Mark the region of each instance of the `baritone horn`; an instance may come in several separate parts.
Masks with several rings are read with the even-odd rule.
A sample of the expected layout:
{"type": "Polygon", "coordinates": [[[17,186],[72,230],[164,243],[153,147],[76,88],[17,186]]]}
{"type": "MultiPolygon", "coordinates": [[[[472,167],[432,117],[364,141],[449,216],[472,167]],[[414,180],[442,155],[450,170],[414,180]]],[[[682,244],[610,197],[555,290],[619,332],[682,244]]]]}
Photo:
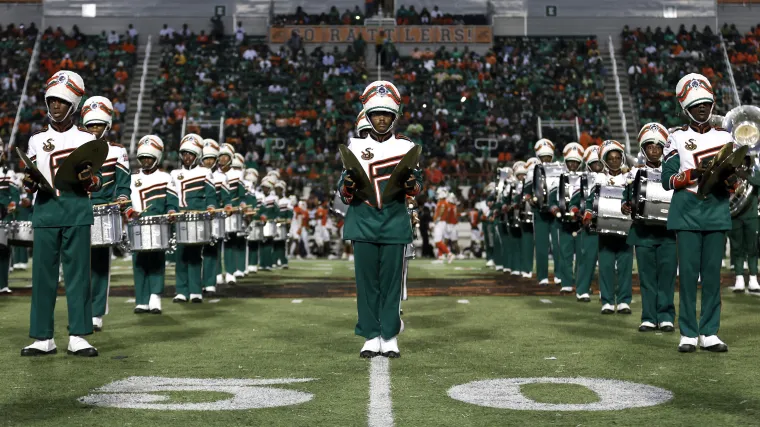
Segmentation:
{"type": "MultiPolygon", "coordinates": [[[[751,165],[752,169],[747,171],[749,173],[757,173],[760,169],[760,107],[747,105],[737,107],[731,110],[726,116],[722,118],[722,127],[731,133],[737,145],[749,147],[748,154],[751,159],[751,165]]],[[[752,192],[754,188],[748,181],[743,180],[739,187],[730,197],[730,209],[732,216],[736,216],[742,213],[747,207],[749,200],[749,196],[752,192]]]]}

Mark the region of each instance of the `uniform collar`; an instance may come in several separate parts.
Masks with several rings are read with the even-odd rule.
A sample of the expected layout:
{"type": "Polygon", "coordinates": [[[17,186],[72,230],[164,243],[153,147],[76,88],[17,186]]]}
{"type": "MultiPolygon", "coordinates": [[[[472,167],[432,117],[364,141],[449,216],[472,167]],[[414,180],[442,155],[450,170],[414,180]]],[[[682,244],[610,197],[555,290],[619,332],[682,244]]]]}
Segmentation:
{"type": "Polygon", "coordinates": [[[710,123],[704,123],[700,124],[692,122],[689,126],[692,130],[698,133],[703,134],[708,132],[713,128],[708,124],[710,123]]]}

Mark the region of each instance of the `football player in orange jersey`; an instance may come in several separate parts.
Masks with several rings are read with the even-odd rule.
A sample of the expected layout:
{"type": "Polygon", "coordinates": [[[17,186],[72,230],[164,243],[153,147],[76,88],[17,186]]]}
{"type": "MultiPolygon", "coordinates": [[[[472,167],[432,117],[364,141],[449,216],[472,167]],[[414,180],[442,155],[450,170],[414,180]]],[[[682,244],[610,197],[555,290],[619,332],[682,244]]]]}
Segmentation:
{"type": "Polygon", "coordinates": [[[450,251],[444,240],[446,236],[446,219],[447,205],[446,198],[449,192],[444,188],[439,188],[437,191],[436,197],[438,201],[436,205],[433,220],[434,225],[433,234],[433,240],[434,244],[438,250],[438,258],[447,257],[449,263],[453,260],[454,256],[450,251]]]}
{"type": "Polygon", "coordinates": [[[462,257],[458,243],[458,237],[457,226],[459,217],[458,200],[454,192],[450,192],[447,196],[446,201],[446,212],[445,216],[446,228],[445,236],[451,249],[452,256],[448,258],[450,263],[454,255],[458,258],[462,257]]]}
{"type": "Polygon", "coordinates": [[[468,220],[471,228],[470,249],[471,257],[478,257],[478,254],[483,250],[483,235],[480,229],[481,212],[474,206],[469,209],[467,213],[468,220]]]}

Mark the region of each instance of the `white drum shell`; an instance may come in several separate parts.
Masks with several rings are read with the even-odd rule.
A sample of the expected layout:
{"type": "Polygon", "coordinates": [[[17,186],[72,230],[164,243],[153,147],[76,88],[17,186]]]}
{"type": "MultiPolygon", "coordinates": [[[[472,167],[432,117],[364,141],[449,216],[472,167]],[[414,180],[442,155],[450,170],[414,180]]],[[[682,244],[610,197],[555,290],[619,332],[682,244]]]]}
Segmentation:
{"type": "Polygon", "coordinates": [[[237,233],[243,230],[242,212],[239,211],[235,211],[225,218],[225,233],[237,233]]]}
{"type": "Polygon", "coordinates": [[[288,234],[288,224],[283,223],[279,223],[275,225],[277,226],[276,227],[274,239],[276,241],[283,241],[287,240],[288,234]]]}
{"type": "Polygon", "coordinates": [[[9,224],[7,223],[0,223],[0,247],[6,247],[8,246],[9,234],[9,224]]]}
{"type": "Polygon", "coordinates": [[[166,251],[170,249],[170,226],[166,217],[144,217],[128,223],[127,228],[132,252],[161,251],[166,251]]]}
{"type": "Polygon", "coordinates": [[[263,237],[266,238],[274,238],[277,232],[277,224],[273,222],[266,222],[263,227],[263,237]]]}
{"type": "Polygon", "coordinates": [[[628,233],[632,224],[631,217],[622,213],[621,209],[624,187],[612,186],[601,186],[598,191],[594,196],[594,225],[593,230],[599,234],[608,234],[626,236],[628,233]]]}
{"type": "Polygon", "coordinates": [[[191,245],[201,245],[211,243],[211,222],[210,215],[202,213],[185,213],[178,216],[176,224],[176,241],[178,244],[191,245]]]}
{"type": "Polygon", "coordinates": [[[91,247],[106,247],[118,245],[122,240],[122,216],[118,205],[105,205],[103,206],[97,206],[93,207],[93,213],[94,221],[91,227],[91,247]]]}
{"type": "Polygon", "coordinates": [[[251,223],[247,237],[247,241],[261,242],[264,238],[264,223],[258,222],[259,221],[251,223]]]}
{"type": "Polygon", "coordinates": [[[226,233],[226,228],[227,218],[225,214],[221,212],[217,212],[212,215],[211,222],[211,231],[213,239],[223,239],[226,233]]]}
{"type": "Polygon", "coordinates": [[[34,230],[31,221],[14,221],[10,223],[8,239],[8,243],[13,246],[32,247],[34,239],[34,230]]]}
{"type": "Polygon", "coordinates": [[[636,219],[641,219],[648,223],[663,225],[667,223],[667,219],[673,191],[665,191],[661,182],[661,173],[653,170],[647,170],[647,181],[644,193],[640,196],[644,199],[639,201],[643,206],[643,213],[636,219]]]}

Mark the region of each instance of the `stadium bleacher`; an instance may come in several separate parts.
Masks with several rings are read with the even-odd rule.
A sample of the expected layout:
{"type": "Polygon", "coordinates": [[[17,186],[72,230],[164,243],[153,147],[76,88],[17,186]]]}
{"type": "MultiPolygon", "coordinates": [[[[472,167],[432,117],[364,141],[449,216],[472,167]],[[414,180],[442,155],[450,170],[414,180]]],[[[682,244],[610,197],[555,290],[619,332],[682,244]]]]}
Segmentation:
{"type": "MultiPolygon", "coordinates": [[[[17,112],[21,94],[25,82],[27,71],[38,31],[34,24],[27,26],[21,25],[17,27],[11,23],[6,26],[0,25],[0,141],[7,143],[11,134],[17,112]]],[[[32,125],[23,114],[19,126],[19,134],[29,134],[32,125]]]]}
{"type": "Polygon", "coordinates": [[[734,77],[741,103],[745,105],[749,104],[756,105],[760,99],[760,68],[758,68],[758,42],[760,42],[760,25],[753,27],[747,32],[742,35],[734,25],[723,25],[721,32],[727,45],[726,47],[732,67],[734,77]]]}

